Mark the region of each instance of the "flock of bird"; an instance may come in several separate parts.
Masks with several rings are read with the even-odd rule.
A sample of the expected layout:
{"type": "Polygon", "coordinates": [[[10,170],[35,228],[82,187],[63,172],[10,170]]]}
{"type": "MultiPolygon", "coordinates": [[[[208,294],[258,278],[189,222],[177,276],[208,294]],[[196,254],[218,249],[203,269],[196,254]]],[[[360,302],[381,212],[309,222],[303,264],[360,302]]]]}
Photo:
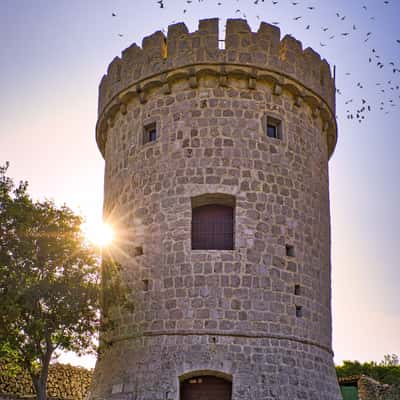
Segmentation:
{"type": "MultiPolygon", "coordinates": [[[[357,80],[353,81],[354,89],[361,94],[348,99],[345,92],[338,88],[336,90],[346,107],[346,118],[360,122],[365,120],[367,113],[371,112],[373,107],[386,114],[395,110],[400,111],[400,64],[392,60],[384,60],[377,48],[373,47],[369,52],[368,60],[363,63],[376,68],[382,77],[379,81],[365,84],[357,80]],[[371,89],[372,84],[374,93],[373,101],[369,101],[362,91],[366,92],[365,88],[371,89]]],[[[338,10],[332,17],[336,31],[324,25],[316,29],[323,38],[319,43],[321,48],[327,47],[331,41],[341,38],[345,39],[357,35],[365,46],[369,46],[368,42],[372,41],[374,34],[373,29],[364,32],[344,14],[338,10]]],[[[296,11],[295,15],[291,17],[293,21],[304,23],[304,30],[315,29],[307,22],[307,13],[315,12],[318,7],[299,0],[247,0],[252,6],[268,5],[275,7],[283,6],[296,11]],[[306,14],[296,12],[302,9],[306,14]]],[[[246,2],[246,0],[225,0],[226,4],[236,4],[234,14],[244,18],[248,18],[242,10],[240,4],[246,2]]],[[[188,12],[192,4],[205,2],[205,0],[183,0],[183,15],[188,12]]],[[[372,23],[377,17],[368,15],[369,7],[365,4],[360,4],[360,12],[372,23]]],[[[159,8],[166,9],[169,0],[155,0],[159,8]]],[[[392,0],[379,0],[382,6],[390,8],[392,0]]],[[[346,72],[339,78],[344,78],[354,75],[350,72],[346,72]]],[[[224,0],[217,0],[215,5],[220,6],[224,5],[224,0]]],[[[400,46],[400,38],[394,38],[396,46],[400,46]]],[[[280,21],[273,21],[272,24],[279,25],[280,21]]],[[[113,12],[111,17],[117,17],[117,13],[113,12]]],[[[262,19],[260,15],[256,15],[257,20],[262,19]]],[[[123,37],[122,32],[117,35],[123,37]]]]}

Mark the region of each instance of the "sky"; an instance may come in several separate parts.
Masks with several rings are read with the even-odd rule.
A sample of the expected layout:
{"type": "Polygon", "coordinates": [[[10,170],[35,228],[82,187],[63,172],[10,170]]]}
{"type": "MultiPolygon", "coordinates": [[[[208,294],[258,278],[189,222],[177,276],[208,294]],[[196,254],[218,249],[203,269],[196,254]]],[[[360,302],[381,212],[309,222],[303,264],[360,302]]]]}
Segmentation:
{"type": "MultiPolygon", "coordinates": [[[[185,22],[190,31],[196,30],[199,18],[219,17],[222,37],[226,18],[246,18],[254,32],[261,21],[279,23],[282,34],[291,34],[303,43],[303,48],[311,46],[336,69],[337,98],[338,144],[329,164],[332,232],[333,330],[333,347],[337,365],[344,360],[379,361],[388,353],[400,353],[400,267],[397,251],[400,247],[400,187],[399,183],[400,113],[400,45],[400,0],[329,1],[325,0],[278,0],[276,4],[268,0],[163,0],[163,8],[154,0],[1,0],[0,27],[0,164],[10,161],[9,176],[17,180],[29,180],[29,192],[36,199],[53,198],[57,204],[66,204],[86,217],[88,223],[100,221],[102,212],[104,162],[95,143],[98,85],[111,60],[132,43],[141,44],[142,38],[175,22],[185,22]]],[[[59,361],[94,367],[95,357],[78,358],[71,355],[63,355],[59,361]]]]}

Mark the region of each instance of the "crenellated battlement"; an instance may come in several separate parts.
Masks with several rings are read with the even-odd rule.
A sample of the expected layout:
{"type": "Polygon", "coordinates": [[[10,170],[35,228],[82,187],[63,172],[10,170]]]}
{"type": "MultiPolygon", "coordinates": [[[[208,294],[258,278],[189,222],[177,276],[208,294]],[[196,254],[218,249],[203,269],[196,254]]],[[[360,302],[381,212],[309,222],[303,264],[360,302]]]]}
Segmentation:
{"type": "MultiPolygon", "coordinates": [[[[122,52],[121,57],[116,57],[109,66],[106,74],[103,78],[100,85],[99,106],[100,115],[118,94],[130,87],[138,85],[142,81],[158,74],[169,74],[172,70],[188,66],[195,66],[201,64],[212,64],[252,66],[257,69],[266,70],[291,78],[317,94],[328,106],[334,115],[335,109],[335,88],[329,65],[326,60],[321,60],[320,56],[310,48],[303,49],[301,42],[288,35],[281,39],[279,27],[262,22],[257,32],[252,32],[246,20],[240,19],[228,19],[226,26],[225,49],[219,49],[218,30],[218,19],[199,20],[199,27],[197,31],[190,33],[184,23],[179,23],[169,26],[167,38],[160,30],[144,38],[140,47],[134,43],[122,52]]],[[[136,90],[140,91],[140,84],[136,90]]]]}

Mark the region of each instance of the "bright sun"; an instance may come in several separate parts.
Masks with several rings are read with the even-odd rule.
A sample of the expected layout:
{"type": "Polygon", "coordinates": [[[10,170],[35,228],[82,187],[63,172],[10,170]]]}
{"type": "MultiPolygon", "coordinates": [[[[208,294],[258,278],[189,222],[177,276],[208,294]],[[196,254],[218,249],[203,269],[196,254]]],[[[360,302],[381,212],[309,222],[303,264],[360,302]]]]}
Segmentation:
{"type": "Polygon", "coordinates": [[[93,222],[89,223],[85,223],[82,229],[87,239],[95,245],[101,247],[105,247],[111,244],[114,238],[114,233],[112,227],[108,224],[101,222],[96,223],[93,222]]]}

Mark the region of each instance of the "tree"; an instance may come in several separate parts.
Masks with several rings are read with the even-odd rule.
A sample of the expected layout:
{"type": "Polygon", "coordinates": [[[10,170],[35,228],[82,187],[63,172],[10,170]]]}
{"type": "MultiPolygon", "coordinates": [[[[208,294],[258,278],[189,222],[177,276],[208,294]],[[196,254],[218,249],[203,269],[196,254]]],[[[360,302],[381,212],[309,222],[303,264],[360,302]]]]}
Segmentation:
{"type": "Polygon", "coordinates": [[[79,354],[94,349],[93,337],[95,337],[99,326],[100,287],[99,276],[99,258],[86,242],[81,229],[82,217],[76,215],[66,206],[58,207],[51,201],[33,201],[27,193],[27,182],[21,182],[16,186],[6,174],[8,164],[0,168],[0,355],[4,359],[12,360],[14,365],[23,366],[30,374],[35,391],[37,400],[45,400],[49,365],[56,349],[74,351],[79,354]]]}
{"type": "Polygon", "coordinates": [[[373,361],[361,363],[357,361],[343,361],[342,365],[336,367],[336,372],[338,377],[345,377],[355,375],[366,375],[382,383],[400,386],[400,366],[398,363],[398,357],[395,355],[385,355],[383,361],[379,364],[373,361]]]}
{"type": "Polygon", "coordinates": [[[387,366],[399,366],[399,357],[395,354],[386,354],[385,356],[384,354],[384,358],[380,363],[380,365],[387,366]]]}

